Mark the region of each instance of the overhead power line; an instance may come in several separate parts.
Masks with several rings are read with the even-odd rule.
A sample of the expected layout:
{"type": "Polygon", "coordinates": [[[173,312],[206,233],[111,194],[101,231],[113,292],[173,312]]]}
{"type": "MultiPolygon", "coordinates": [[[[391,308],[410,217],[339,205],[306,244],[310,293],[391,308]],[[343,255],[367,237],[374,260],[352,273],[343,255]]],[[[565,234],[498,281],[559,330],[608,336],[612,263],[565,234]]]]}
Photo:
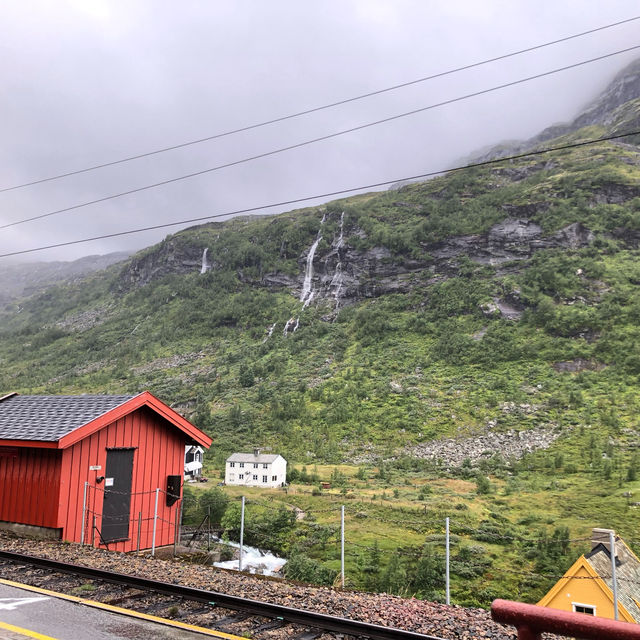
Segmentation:
{"type": "Polygon", "coordinates": [[[439,107],[451,104],[513,86],[589,64],[634,50],[640,49],[640,44],[624,49],[538,74],[492,87],[395,115],[304,141],[206,169],[121,192],[99,198],[16,221],[0,225],[0,230],[83,208],[89,206],[178,182],[220,170],[307,146],[403,118],[430,110],[439,107]]]}
{"type": "Polygon", "coordinates": [[[106,239],[199,222],[237,215],[250,213],[266,209],[297,204],[317,199],[337,196],[412,180],[433,177],[441,174],[465,170],[553,152],[581,147],[640,134],[640,129],[620,134],[612,135],[586,141],[572,143],[480,162],[409,176],[402,177],[375,183],[328,192],[267,204],[215,214],[155,225],[76,240],[53,244],[29,249],[0,254],[0,258],[19,255],[106,239]]]}
{"type": "Polygon", "coordinates": [[[111,161],[47,177],[0,189],[0,193],[23,188],[85,173],[187,147],[259,128],[361,100],[400,89],[482,66],[558,44],[635,21],[639,20],[640,16],[636,16],[598,27],[505,54],[416,79],[330,103],[234,129],[204,137],[111,161]]]}

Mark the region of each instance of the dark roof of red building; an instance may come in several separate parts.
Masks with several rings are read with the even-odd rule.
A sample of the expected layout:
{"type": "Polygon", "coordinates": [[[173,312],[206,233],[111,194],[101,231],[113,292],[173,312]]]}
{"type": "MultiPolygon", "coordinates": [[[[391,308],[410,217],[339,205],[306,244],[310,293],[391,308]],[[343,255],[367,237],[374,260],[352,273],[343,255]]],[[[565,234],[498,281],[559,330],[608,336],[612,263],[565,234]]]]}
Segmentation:
{"type": "Polygon", "coordinates": [[[0,400],[0,439],[17,440],[30,440],[56,442],[79,427],[88,423],[130,400],[136,396],[120,395],[93,395],[61,396],[11,395],[0,400]]]}
{"type": "Polygon", "coordinates": [[[210,437],[149,392],[145,391],[135,396],[121,395],[35,396],[22,396],[14,393],[0,398],[0,442],[6,445],[64,449],[102,428],[134,411],[145,407],[153,412],[184,433],[188,444],[198,444],[207,448],[211,446],[212,441],[210,437]]]}

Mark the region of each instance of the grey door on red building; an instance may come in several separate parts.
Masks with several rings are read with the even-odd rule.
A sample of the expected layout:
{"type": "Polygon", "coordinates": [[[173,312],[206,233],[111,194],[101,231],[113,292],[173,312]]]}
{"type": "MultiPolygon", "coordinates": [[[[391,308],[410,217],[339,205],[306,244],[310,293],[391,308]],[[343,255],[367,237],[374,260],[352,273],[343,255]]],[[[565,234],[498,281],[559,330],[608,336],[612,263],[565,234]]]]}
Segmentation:
{"type": "Polygon", "coordinates": [[[132,473],[133,467],[134,449],[108,449],[107,454],[104,485],[104,497],[101,530],[101,538],[105,542],[129,539],[129,534],[131,499],[132,473]]]}

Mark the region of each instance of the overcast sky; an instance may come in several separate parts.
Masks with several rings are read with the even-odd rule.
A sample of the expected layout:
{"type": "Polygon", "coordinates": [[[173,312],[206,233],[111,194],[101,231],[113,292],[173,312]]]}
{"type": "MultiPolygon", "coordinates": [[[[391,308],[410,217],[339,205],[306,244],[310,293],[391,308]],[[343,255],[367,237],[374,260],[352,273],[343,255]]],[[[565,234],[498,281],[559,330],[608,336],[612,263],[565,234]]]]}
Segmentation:
{"type": "MultiPolygon", "coordinates": [[[[230,130],[489,58],[640,14],[638,0],[172,0],[7,0],[0,4],[0,73],[4,95],[0,103],[0,189],[230,130]]],[[[0,231],[0,253],[271,203],[441,169],[481,147],[507,139],[529,137],[554,122],[569,120],[626,64],[640,55],[635,52],[288,152],[0,231]]],[[[0,194],[0,225],[240,159],[638,44],[640,21],[500,62],[293,120],[98,171],[0,194]]],[[[143,248],[180,227],[27,254],[22,260],[73,259],[85,255],[143,248]]]]}

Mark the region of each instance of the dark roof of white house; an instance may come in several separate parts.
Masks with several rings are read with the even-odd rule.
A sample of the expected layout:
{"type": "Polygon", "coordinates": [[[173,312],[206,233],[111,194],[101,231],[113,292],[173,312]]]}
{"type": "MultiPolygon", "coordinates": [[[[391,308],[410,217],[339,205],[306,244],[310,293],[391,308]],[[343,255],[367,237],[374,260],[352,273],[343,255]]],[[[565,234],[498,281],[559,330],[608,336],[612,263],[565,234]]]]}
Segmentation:
{"type": "Polygon", "coordinates": [[[227,458],[226,462],[258,463],[273,463],[279,456],[279,454],[260,454],[256,455],[252,453],[235,453],[227,458]]]}
{"type": "Polygon", "coordinates": [[[101,416],[135,397],[127,395],[88,395],[66,396],[26,395],[13,394],[0,399],[0,440],[27,440],[56,442],[71,432],[101,416]]]}

